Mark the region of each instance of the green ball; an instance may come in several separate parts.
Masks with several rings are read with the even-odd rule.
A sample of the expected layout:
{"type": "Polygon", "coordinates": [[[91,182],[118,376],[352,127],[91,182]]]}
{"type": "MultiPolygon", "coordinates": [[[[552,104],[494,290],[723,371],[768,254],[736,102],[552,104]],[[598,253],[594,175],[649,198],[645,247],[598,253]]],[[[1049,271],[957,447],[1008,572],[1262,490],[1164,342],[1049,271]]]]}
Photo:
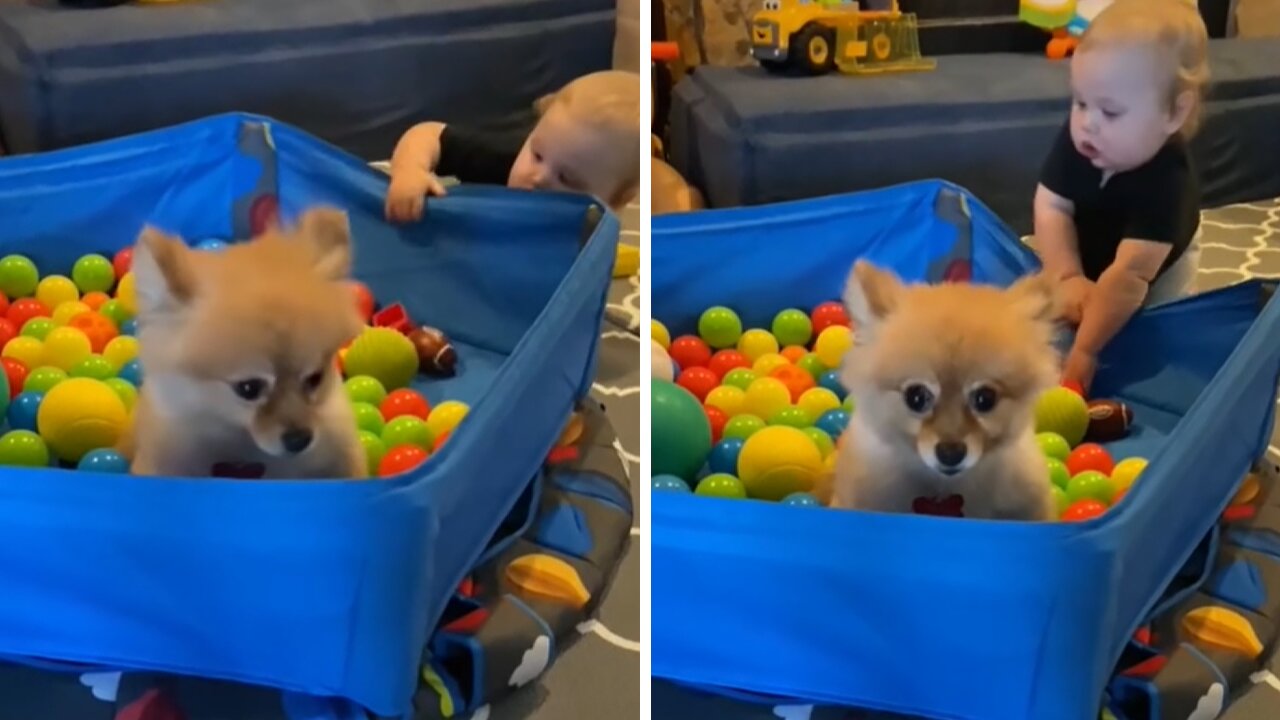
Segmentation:
{"type": "Polygon", "coordinates": [[[712,348],[721,349],[733,347],[741,336],[743,330],[742,323],[739,317],[732,309],[721,306],[714,306],[703,312],[698,323],[698,332],[701,338],[712,348]]]}
{"type": "Polygon", "coordinates": [[[724,473],[716,473],[703,478],[697,485],[695,494],[700,496],[730,499],[744,499],[748,496],[745,487],[740,480],[732,475],[724,473]]]}
{"type": "Polygon", "coordinates": [[[711,449],[711,431],[709,422],[701,404],[693,394],[672,382],[655,379],[651,381],[651,475],[673,475],[692,482],[711,449]]]}
{"type": "Polygon", "coordinates": [[[782,408],[774,413],[769,419],[768,425],[780,425],[803,429],[813,425],[813,420],[805,410],[801,408],[792,406],[782,408]]]}
{"type": "Polygon", "coordinates": [[[1066,492],[1072,503],[1087,499],[1096,500],[1106,505],[1110,505],[1114,495],[1114,485],[1108,476],[1100,472],[1092,470],[1086,470],[1071,478],[1067,485],[1066,492]]]}
{"type": "Polygon", "coordinates": [[[380,436],[385,428],[385,420],[377,407],[367,402],[352,402],[352,408],[358,429],[380,436]]]}
{"type": "Polygon", "coordinates": [[[1060,435],[1054,432],[1041,432],[1036,434],[1036,439],[1042,451],[1047,457],[1059,460],[1065,462],[1071,451],[1071,447],[1066,440],[1060,435]]]}
{"type": "Polygon", "coordinates": [[[34,467],[48,467],[50,460],[49,450],[43,439],[34,432],[23,430],[15,430],[0,436],[0,465],[34,467]]]}
{"type": "Polygon", "coordinates": [[[15,395],[18,393],[11,393],[11,389],[8,377],[7,372],[0,372],[0,422],[4,418],[9,406],[11,394],[15,395]]]}
{"type": "Polygon", "coordinates": [[[384,327],[372,327],[364,330],[349,346],[343,360],[344,368],[349,375],[368,375],[378,379],[387,390],[392,390],[407,387],[418,371],[419,359],[415,345],[403,334],[393,329],[384,327]]]}
{"type": "Polygon", "coordinates": [[[758,379],[758,375],[753,370],[745,368],[736,368],[727,372],[722,379],[721,384],[740,388],[745,391],[754,380],[758,379]]]}
{"type": "Polygon", "coordinates": [[[1063,461],[1053,457],[1047,457],[1046,462],[1048,467],[1049,477],[1053,486],[1066,490],[1070,480],[1070,474],[1068,469],[1063,461]]]}
{"type": "Polygon", "coordinates": [[[78,259],[73,267],[72,278],[82,294],[92,292],[109,292],[115,283],[115,274],[112,262],[100,254],[88,254],[78,259]]]}
{"type": "Polygon", "coordinates": [[[810,374],[814,378],[815,382],[820,380],[822,375],[829,370],[822,362],[815,353],[810,352],[800,358],[796,363],[796,365],[810,374]]]}
{"type": "Polygon", "coordinates": [[[1071,503],[1070,498],[1062,488],[1054,484],[1051,488],[1051,492],[1055,505],[1056,511],[1055,515],[1059,517],[1070,507],[1071,503]]]}
{"type": "Polygon", "coordinates": [[[60,368],[52,366],[42,366],[34,369],[27,375],[22,388],[23,392],[32,392],[47,393],[52,388],[68,378],[68,374],[60,368]]]}
{"type": "Polygon", "coordinates": [[[376,476],[378,467],[387,450],[386,445],[379,436],[367,431],[358,431],[358,436],[364,448],[366,454],[368,471],[370,476],[376,476]]]}
{"type": "Polygon", "coordinates": [[[810,438],[819,449],[821,456],[824,460],[834,451],[835,447],[833,439],[824,431],[816,427],[802,428],[802,432],[810,438]]]}
{"type": "Polygon", "coordinates": [[[1052,432],[1062,436],[1072,448],[1077,446],[1083,439],[1088,427],[1089,415],[1086,401],[1072,390],[1062,387],[1057,387],[1044,392],[1037,400],[1035,408],[1035,429],[1037,433],[1052,432]]]}
{"type": "Polygon", "coordinates": [[[847,395],[842,403],[842,408],[851,414],[855,412],[855,402],[854,398],[851,393],[850,395],[847,395]]]}
{"type": "Polygon", "coordinates": [[[766,427],[765,421],[756,415],[743,413],[729,419],[722,431],[722,439],[735,438],[745,440],[756,432],[766,427]]]}
{"type": "Polygon", "coordinates": [[[43,341],[51,331],[58,326],[51,317],[38,316],[30,319],[24,323],[20,331],[20,335],[37,339],[43,341]]]}
{"type": "Polygon", "coordinates": [[[381,405],[388,393],[380,381],[370,376],[357,375],[351,377],[345,381],[345,386],[348,396],[352,402],[361,402],[370,404],[376,407],[381,405]]]}
{"type": "Polygon", "coordinates": [[[34,263],[23,255],[9,255],[0,260],[0,290],[11,299],[15,299],[33,295],[40,279],[38,271],[34,263]]]}
{"type": "Polygon", "coordinates": [[[807,313],[795,308],[781,311],[775,317],[772,324],[772,333],[783,347],[795,345],[806,346],[812,336],[812,323],[807,313]]]}
{"type": "Polygon", "coordinates": [[[91,355],[74,366],[69,373],[70,377],[85,377],[103,381],[116,377],[117,371],[111,363],[100,355],[91,355]]]}
{"type": "Polygon", "coordinates": [[[117,328],[122,326],[125,322],[132,318],[131,314],[126,310],[118,300],[114,299],[109,299],[101,305],[98,312],[111,320],[117,328]]]}
{"type": "Polygon", "coordinates": [[[136,403],[138,393],[136,387],[131,383],[123,378],[115,377],[110,377],[103,382],[114,391],[124,404],[127,411],[131,411],[136,403]]]}
{"type": "Polygon", "coordinates": [[[394,418],[386,424],[380,436],[387,448],[393,448],[406,444],[415,445],[429,452],[432,448],[432,434],[426,422],[417,416],[404,415],[394,418]]]}

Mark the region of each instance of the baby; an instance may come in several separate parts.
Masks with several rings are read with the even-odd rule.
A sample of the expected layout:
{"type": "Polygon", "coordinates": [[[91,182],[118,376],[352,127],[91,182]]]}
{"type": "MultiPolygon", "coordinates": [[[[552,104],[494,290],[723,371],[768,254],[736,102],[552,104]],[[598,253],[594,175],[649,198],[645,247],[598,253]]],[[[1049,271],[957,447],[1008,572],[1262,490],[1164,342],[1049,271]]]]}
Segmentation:
{"type": "Polygon", "coordinates": [[[416,221],[422,217],[426,195],[445,195],[437,175],[453,175],[463,182],[502,184],[512,188],[554,190],[585,193],[600,198],[616,210],[624,206],[639,190],[641,139],[639,74],[621,71],[602,71],[578,78],[536,104],[539,120],[527,137],[516,139],[433,121],[414,126],[399,140],[391,161],[391,180],[386,201],[386,218],[397,223],[416,221]]]}
{"type": "Polygon", "coordinates": [[[1197,268],[1200,191],[1186,143],[1198,127],[1204,87],[1208,79],[1206,27],[1194,6],[1183,0],[1118,0],[1091,21],[1072,60],[1070,70],[1073,101],[1069,122],[1063,127],[1043,167],[1034,202],[1035,243],[1047,273],[1061,281],[1066,318],[1079,326],[1074,344],[1066,360],[1063,379],[1077,381],[1087,389],[1093,378],[1099,352],[1141,307],[1190,295],[1197,268]]]}

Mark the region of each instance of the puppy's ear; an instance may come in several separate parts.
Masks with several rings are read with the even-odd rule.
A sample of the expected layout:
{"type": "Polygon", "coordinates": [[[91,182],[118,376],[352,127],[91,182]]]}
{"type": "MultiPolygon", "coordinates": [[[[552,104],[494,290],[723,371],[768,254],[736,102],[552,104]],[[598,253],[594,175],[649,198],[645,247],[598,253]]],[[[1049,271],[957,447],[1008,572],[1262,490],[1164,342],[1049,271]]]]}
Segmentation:
{"type": "Polygon", "coordinates": [[[316,271],[325,278],[332,280],[344,279],[349,275],[351,268],[351,241],[349,221],[346,213],[335,208],[322,206],[307,210],[301,217],[297,229],[298,238],[310,247],[316,271]]]}
{"type": "Polygon", "coordinates": [[[1058,283],[1042,271],[1021,278],[1010,287],[1007,292],[1016,309],[1025,316],[1035,321],[1044,322],[1053,322],[1058,318],[1060,311],[1060,297],[1058,291],[1058,283]]]}
{"type": "Polygon", "coordinates": [[[165,233],[151,226],[146,226],[141,232],[134,250],[131,268],[134,275],[139,306],[139,313],[142,317],[178,310],[191,301],[195,294],[197,274],[192,266],[192,252],[180,238],[165,233]]]}
{"type": "Polygon", "coordinates": [[[880,270],[867,261],[859,259],[855,264],[846,285],[844,300],[849,315],[857,328],[872,328],[890,314],[897,306],[903,287],[901,281],[892,273],[880,270]]]}

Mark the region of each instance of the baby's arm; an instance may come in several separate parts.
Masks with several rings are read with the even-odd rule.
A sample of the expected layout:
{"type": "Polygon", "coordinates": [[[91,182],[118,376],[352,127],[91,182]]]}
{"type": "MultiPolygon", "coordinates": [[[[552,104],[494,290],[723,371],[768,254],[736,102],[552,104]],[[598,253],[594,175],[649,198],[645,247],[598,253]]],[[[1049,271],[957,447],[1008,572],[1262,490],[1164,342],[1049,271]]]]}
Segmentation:
{"type": "Polygon", "coordinates": [[[395,222],[415,221],[421,218],[426,194],[443,196],[446,190],[433,172],[440,161],[441,139],[446,124],[435,122],[427,122],[416,125],[406,132],[398,142],[391,160],[391,180],[386,201],[386,214],[388,219],[395,222]]]}
{"type": "Polygon", "coordinates": [[[1081,320],[1083,309],[1095,284],[1084,277],[1078,247],[1078,239],[1074,218],[1074,204],[1068,199],[1056,194],[1041,183],[1037,188],[1034,203],[1034,223],[1036,248],[1045,271],[1051,279],[1061,283],[1062,312],[1066,319],[1077,325],[1081,320]]]}

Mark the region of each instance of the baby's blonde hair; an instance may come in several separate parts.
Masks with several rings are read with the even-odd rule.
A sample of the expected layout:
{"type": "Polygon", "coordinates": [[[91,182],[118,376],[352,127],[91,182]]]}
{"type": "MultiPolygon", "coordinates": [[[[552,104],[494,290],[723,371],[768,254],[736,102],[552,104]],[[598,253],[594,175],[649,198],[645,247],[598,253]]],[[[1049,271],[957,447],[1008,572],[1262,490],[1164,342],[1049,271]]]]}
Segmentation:
{"type": "Polygon", "coordinates": [[[605,131],[611,140],[611,148],[623,171],[614,197],[607,199],[614,204],[629,198],[621,197],[635,192],[639,187],[641,144],[640,75],[634,72],[610,70],[593,73],[574,79],[558,91],[542,97],[534,104],[539,117],[555,106],[561,106],[586,126],[605,131]]]}
{"type": "Polygon", "coordinates": [[[1169,66],[1169,101],[1172,109],[1181,93],[1190,92],[1193,104],[1180,132],[1188,140],[1200,127],[1204,94],[1209,78],[1207,29],[1194,3],[1187,0],[1117,0],[1091,21],[1083,35],[1076,53],[1084,53],[1093,48],[1122,45],[1151,47],[1159,52],[1169,66]]]}

